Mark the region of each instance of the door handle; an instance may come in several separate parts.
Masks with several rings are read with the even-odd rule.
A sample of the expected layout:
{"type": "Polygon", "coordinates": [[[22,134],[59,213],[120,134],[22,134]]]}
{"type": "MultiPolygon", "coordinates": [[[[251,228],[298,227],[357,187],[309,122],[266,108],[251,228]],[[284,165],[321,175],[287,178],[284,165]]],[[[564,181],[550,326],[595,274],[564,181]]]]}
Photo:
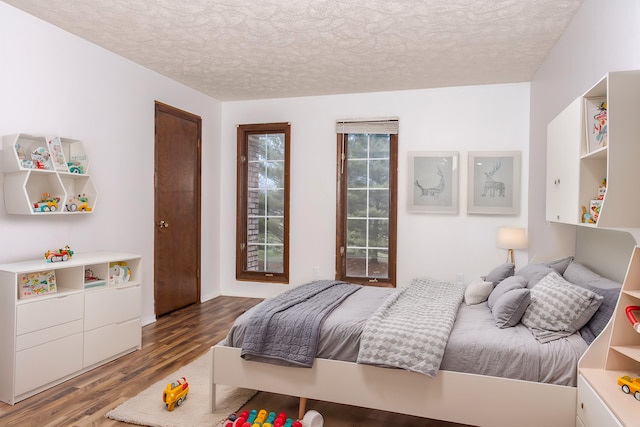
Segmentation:
{"type": "Polygon", "coordinates": [[[163,220],[161,220],[158,225],[160,229],[161,228],[165,228],[169,227],[169,224],[163,220]]]}

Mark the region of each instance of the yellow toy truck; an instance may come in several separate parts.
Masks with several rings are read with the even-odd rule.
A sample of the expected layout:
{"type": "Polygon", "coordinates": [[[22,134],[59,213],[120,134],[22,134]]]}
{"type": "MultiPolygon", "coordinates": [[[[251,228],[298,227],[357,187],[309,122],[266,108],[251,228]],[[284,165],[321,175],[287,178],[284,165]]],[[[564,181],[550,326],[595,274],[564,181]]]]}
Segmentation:
{"type": "Polygon", "coordinates": [[[640,378],[634,378],[625,375],[618,378],[618,385],[621,386],[622,391],[627,394],[632,394],[636,399],[640,401],[640,378]]]}
{"type": "Polygon", "coordinates": [[[166,385],[162,398],[166,406],[169,411],[173,411],[175,406],[175,405],[180,406],[186,398],[189,390],[189,386],[187,381],[185,377],[179,379],[166,385]]]}

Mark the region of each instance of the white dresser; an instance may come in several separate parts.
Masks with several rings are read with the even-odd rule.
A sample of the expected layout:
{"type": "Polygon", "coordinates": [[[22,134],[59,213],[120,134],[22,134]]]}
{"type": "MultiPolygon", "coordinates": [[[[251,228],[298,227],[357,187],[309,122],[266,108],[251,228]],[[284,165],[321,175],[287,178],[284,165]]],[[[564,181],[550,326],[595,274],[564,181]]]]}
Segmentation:
{"type": "Polygon", "coordinates": [[[75,254],[68,261],[47,263],[44,259],[0,265],[0,384],[0,401],[13,404],[59,383],[128,353],[141,348],[141,258],[134,254],[111,252],[75,254]],[[55,277],[55,291],[49,286],[50,291],[25,292],[23,284],[28,280],[35,281],[39,278],[55,277]],[[129,271],[125,276],[114,276],[112,271],[129,271]]]}

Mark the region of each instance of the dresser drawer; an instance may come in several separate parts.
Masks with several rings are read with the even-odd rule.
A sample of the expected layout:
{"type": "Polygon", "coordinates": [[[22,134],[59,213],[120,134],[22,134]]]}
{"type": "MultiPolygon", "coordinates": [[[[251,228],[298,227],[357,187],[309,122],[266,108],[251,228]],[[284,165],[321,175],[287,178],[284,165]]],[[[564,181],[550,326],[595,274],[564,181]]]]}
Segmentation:
{"type": "Polygon", "coordinates": [[[141,342],[141,324],[140,317],[129,321],[117,324],[113,324],[85,332],[84,341],[84,368],[88,367],[128,350],[140,348],[141,342]]]}
{"type": "Polygon", "coordinates": [[[586,427],[622,427],[622,425],[599,397],[583,376],[579,375],[578,379],[577,396],[577,414],[582,423],[586,427]]]}
{"type": "Polygon", "coordinates": [[[74,321],[62,324],[25,334],[20,335],[16,337],[16,351],[20,351],[66,337],[75,334],[83,332],[83,319],[79,319],[74,321]]]}
{"type": "Polygon", "coordinates": [[[102,289],[86,293],[85,298],[85,331],[89,331],[98,328],[115,323],[120,323],[140,317],[141,309],[141,289],[140,285],[134,285],[129,287],[102,289]]]}
{"type": "Polygon", "coordinates": [[[19,304],[16,309],[17,322],[16,329],[17,335],[28,333],[77,320],[82,319],[84,314],[83,305],[83,295],[79,293],[78,294],[66,295],[53,298],[48,298],[41,301],[31,301],[27,303],[19,304]]]}
{"type": "Polygon", "coordinates": [[[16,352],[15,383],[15,396],[20,395],[70,375],[82,369],[82,359],[83,333],[79,333],[20,351],[16,352]]]}

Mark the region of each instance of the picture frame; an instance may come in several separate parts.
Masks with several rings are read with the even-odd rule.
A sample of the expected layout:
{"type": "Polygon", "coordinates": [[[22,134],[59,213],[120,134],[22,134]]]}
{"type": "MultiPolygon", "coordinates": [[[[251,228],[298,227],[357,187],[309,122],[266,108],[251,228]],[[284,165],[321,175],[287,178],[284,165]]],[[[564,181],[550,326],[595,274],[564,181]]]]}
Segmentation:
{"type": "Polygon", "coordinates": [[[458,201],[459,173],[458,169],[459,161],[459,153],[454,151],[435,151],[431,152],[409,152],[408,212],[416,213],[458,214],[458,201]]]}
{"type": "Polygon", "coordinates": [[[520,177],[521,155],[519,151],[488,151],[484,152],[468,152],[468,194],[467,213],[475,214],[518,215],[520,206],[520,177]]]}
{"type": "Polygon", "coordinates": [[[603,147],[607,146],[608,142],[608,119],[607,112],[606,97],[590,97],[584,99],[585,128],[586,134],[586,154],[591,153],[596,151],[603,147]]]}

